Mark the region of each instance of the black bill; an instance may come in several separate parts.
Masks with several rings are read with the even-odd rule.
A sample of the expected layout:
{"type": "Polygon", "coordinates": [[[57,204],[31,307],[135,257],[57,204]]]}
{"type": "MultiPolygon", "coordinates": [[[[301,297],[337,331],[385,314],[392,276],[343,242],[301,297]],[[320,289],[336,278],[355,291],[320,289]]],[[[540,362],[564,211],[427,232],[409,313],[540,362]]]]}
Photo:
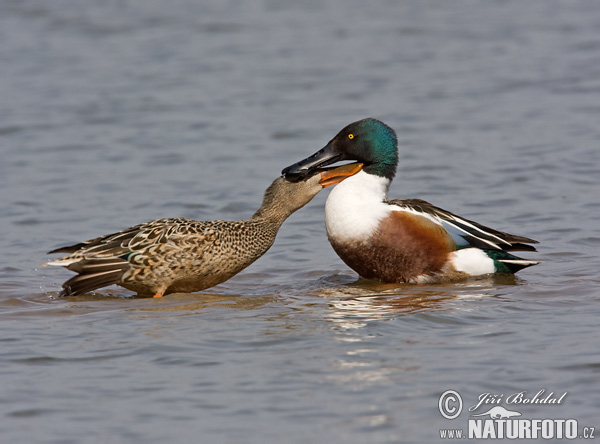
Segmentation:
{"type": "Polygon", "coordinates": [[[343,154],[335,151],[334,146],[331,141],[323,148],[314,154],[305,159],[287,167],[282,170],[282,175],[288,180],[293,182],[298,181],[315,172],[318,168],[333,164],[341,160],[345,160],[343,154]]]}

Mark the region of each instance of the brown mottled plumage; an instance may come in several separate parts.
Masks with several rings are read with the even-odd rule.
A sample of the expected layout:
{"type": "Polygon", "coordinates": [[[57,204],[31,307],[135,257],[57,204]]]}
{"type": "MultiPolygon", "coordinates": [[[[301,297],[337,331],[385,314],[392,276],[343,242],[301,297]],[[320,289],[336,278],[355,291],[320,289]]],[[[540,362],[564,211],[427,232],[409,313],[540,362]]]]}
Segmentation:
{"type": "Polygon", "coordinates": [[[74,245],[53,250],[49,253],[71,253],[64,257],[48,262],[47,265],[63,266],[79,274],[64,283],[61,296],[82,294],[112,284],[116,284],[144,295],[154,295],[158,297],[168,293],[200,291],[226,281],[261,257],[272,245],[281,225],[291,214],[305,205],[324,187],[337,183],[360,169],[343,166],[313,175],[305,180],[293,183],[278,177],[266,191],[262,205],[250,219],[239,221],[197,221],[180,218],[159,219],[74,245]]]}

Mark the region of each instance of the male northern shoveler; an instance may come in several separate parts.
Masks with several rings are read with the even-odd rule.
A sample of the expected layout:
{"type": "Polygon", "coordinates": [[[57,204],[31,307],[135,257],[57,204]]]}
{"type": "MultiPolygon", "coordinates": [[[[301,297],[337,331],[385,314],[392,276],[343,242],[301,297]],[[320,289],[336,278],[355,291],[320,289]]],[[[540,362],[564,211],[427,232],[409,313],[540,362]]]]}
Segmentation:
{"type": "Polygon", "coordinates": [[[284,169],[282,174],[291,181],[298,180],[318,168],[345,160],[355,160],[364,164],[363,169],[334,188],[326,202],[326,229],[331,245],[343,261],[363,277],[378,279],[385,282],[439,282],[492,273],[513,273],[540,262],[522,259],[509,253],[514,250],[537,251],[532,245],[535,240],[502,232],[458,216],[419,199],[386,200],[389,186],[395,175],[398,162],[397,138],[394,130],[379,120],[369,118],[347,125],[321,150],[309,157],[284,169]]]}
{"type": "Polygon", "coordinates": [[[157,298],[169,293],[198,291],[214,286],[227,280],[248,266],[264,254],[271,246],[281,225],[291,214],[305,205],[323,188],[335,184],[360,171],[362,163],[311,172],[304,180],[293,183],[278,177],[266,191],[262,205],[249,220],[237,221],[197,221],[179,218],[159,219],[74,245],[56,249],[49,253],[70,253],[69,255],[49,262],[45,265],[63,266],[79,274],[64,283],[60,296],[77,295],[113,284],[119,285],[143,295],[153,295],[157,298]]]}

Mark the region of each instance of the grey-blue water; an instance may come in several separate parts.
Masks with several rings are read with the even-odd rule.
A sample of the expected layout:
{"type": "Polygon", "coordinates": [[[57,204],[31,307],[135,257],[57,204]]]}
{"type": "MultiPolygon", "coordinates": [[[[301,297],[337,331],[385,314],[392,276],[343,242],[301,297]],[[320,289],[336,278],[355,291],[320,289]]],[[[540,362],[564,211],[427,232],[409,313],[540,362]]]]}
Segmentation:
{"type": "Polygon", "coordinates": [[[276,1],[149,1],[3,0],[0,4],[0,428],[1,443],[368,443],[440,442],[440,429],[467,429],[470,408],[484,392],[503,396],[501,405],[527,419],[577,419],[579,429],[599,426],[600,206],[600,7],[589,1],[276,1]],[[136,298],[117,286],[76,298],[53,299],[70,271],[39,266],[48,259],[46,251],[157,218],[181,216],[199,219],[245,219],[259,206],[263,191],[284,167],[318,150],[347,123],[369,116],[380,118],[398,131],[401,160],[390,198],[418,197],[486,225],[540,240],[539,253],[522,255],[545,263],[522,271],[515,279],[481,279],[452,285],[384,286],[362,281],[340,261],[327,242],[322,216],[327,189],[285,223],[273,248],[255,264],[226,283],[197,294],[176,294],[156,300],[136,298]],[[567,395],[559,405],[505,403],[508,396],[525,390],[531,397],[541,390],[567,395]],[[441,393],[453,388],[465,404],[457,419],[445,419],[437,408],[441,393]]]}

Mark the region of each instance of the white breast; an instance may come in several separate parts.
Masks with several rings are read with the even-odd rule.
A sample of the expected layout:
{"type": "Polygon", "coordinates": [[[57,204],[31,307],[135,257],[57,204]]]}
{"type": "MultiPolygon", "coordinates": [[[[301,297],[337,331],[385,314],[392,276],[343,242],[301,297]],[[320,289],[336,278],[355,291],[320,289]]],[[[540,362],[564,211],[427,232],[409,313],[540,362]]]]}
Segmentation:
{"type": "Polygon", "coordinates": [[[339,241],[345,241],[350,240],[359,241],[370,237],[377,227],[380,221],[388,215],[391,210],[389,205],[384,203],[390,183],[388,179],[378,176],[368,174],[361,170],[360,172],[335,186],[328,197],[325,207],[326,228],[328,236],[339,241]]]}

